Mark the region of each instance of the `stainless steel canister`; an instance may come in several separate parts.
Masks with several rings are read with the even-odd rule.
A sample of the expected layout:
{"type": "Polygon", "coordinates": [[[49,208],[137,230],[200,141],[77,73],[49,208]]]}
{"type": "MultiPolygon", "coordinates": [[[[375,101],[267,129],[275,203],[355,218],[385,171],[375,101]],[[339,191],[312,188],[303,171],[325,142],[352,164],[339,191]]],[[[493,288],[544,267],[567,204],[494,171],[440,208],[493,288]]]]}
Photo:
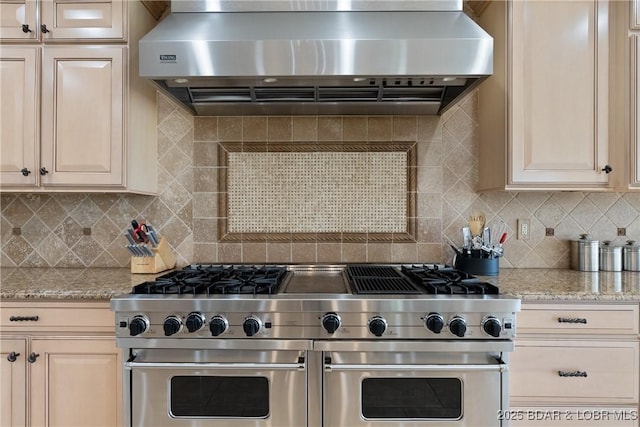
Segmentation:
{"type": "Polygon", "coordinates": [[[610,241],[603,241],[603,243],[600,247],[599,256],[599,266],[600,270],[605,271],[612,271],[617,272],[622,271],[622,246],[618,246],[612,245],[610,241]]]}
{"type": "Polygon", "coordinates": [[[640,245],[636,244],[636,242],[632,240],[628,240],[626,245],[623,248],[623,269],[629,271],[640,271],[640,245]]]}
{"type": "Polygon", "coordinates": [[[571,241],[571,268],[580,271],[599,271],[599,240],[592,240],[588,234],[581,234],[580,239],[571,241]]]}

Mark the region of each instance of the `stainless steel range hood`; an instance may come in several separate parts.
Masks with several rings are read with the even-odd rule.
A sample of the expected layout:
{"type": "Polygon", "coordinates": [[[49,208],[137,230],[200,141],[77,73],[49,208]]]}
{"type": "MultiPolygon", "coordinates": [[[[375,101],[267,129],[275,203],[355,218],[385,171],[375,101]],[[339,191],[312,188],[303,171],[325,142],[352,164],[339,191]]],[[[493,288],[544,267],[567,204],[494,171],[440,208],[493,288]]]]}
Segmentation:
{"type": "Polygon", "coordinates": [[[329,0],[255,1],[237,0],[195,1],[173,0],[171,14],[140,41],[140,76],[152,79],[199,115],[332,114],[440,114],[492,72],[493,54],[493,39],[462,12],[462,0],[329,0]]]}

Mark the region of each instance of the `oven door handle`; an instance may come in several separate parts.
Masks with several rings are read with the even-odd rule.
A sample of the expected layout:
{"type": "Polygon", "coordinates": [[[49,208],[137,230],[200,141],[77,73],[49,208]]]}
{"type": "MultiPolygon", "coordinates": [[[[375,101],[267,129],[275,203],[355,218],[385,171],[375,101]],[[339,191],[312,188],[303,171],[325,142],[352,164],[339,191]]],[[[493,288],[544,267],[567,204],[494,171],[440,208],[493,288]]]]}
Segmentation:
{"type": "Polygon", "coordinates": [[[443,364],[419,365],[369,364],[325,364],[324,369],[326,372],[335,371],[386,371],[390,372],[397,371],[438,371],[442,372],[459,371],[487,371],[506,372],[508,369],[507,364],[499,362],[498,364],[471,364],[467,365],[461,364],[447,365],[443,364]]]}
{"type": "Polygon", "coordinates": [[[337,341],[331,341],[319,340],[313,342],[313,350],[317,351],[332,352],[336,351],[341,352],[414,352],[481,352],[485,353],[510,352],[514,351],[514,345],[513,341],[505,340],[467,340],[433,341],[398,341],[392,340],[370,341],[355,341],[351,340],[337,341]]]}
{"type": "Polygon", "coordinates": [[[208,363],[176,362],[132,362],[124,362],[124,369],[132,370],[135,369],[170,369],[174,370],[179,369],[205,369],[228,370],[297,370],[301,371],[305,370],[306,366],[305,362],[295,363],[208,363]]]}

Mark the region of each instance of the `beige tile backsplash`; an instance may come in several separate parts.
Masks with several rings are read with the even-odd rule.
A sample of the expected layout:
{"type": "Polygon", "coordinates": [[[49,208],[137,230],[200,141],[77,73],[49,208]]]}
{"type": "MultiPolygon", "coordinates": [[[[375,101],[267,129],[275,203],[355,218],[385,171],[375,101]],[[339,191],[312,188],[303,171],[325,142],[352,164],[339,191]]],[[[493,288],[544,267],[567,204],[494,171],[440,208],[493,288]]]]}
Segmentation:
{"type": "MultiPolygon", "coordinates": [[[[471,212],[482,210],[491,221],[504,220],[510,228],[501,267],[569,267],[569,241],[586,231],[596,239],[640,240],[640,193],[536,192],[475,192],[478,170],[477,104],[476,93],[472,93],[442,116],[415,116],[193,117],[163,95],[158,95],[159,196],[92,194],[0,194],[1,266],[112,267],[129,265],[123,233],[132,218],[148,220],[168,239],[176,252],[179,266],[194,262],[288,262],[311,263],[352,262],[450,262],[452,253],[449,244],[460,244],[461,230],[471,212]],[[380,241],[371,229],[366,241],[351,242],[346,238],[328,242],[320,232],[312,241],[298,241],[280,236],[275,240],[266,235],[264,241],[217,241],[221,225],[218,180],[225,177],[220,165],[219,143],[270,142],[316,143],[320,141],[347,143],[351,141],[415,141],[417,150],[416,233],[417,242],[380,241]],[[529,218],[531,222],[531,240],[516,240],[514,232],[517,218],[529,218]],[[616,237],[618,227],[627,229],[627,237],[616,237]],[[545,237],[545,228],[555,228],[554,237],[545,237]]],[[[313,231],[314,218],[296,217],[298,230],[313,231]]],[[[247,226],[250,216],[231,220],[232,226],[247,226]]],[[[295,164],[301,167],[308,158],[295,164]]],[[[389,162],[397,162],[391,155],[389,162]]]]}

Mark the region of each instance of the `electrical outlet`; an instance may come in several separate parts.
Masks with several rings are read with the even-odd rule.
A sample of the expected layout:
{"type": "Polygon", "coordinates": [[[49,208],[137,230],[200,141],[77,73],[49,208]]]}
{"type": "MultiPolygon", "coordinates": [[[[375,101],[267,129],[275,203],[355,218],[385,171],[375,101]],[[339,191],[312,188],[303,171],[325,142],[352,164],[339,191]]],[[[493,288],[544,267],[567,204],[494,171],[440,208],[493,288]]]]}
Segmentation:
{"type": "Polygon", "coordinates": [[[530,228],[530,220],[528,219],[518,219],[517,222],[517,239],[520,240],[529,240],[531,231],[530,228]]]}

